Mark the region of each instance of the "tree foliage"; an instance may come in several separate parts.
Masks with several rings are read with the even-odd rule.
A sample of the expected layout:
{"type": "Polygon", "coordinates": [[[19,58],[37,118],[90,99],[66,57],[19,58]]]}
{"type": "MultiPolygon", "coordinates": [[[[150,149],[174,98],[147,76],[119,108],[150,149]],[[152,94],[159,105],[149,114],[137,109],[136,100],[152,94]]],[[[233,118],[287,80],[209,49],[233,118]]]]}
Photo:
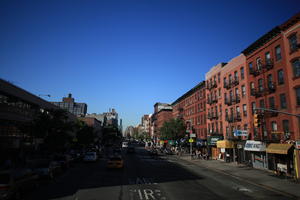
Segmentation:
{"type": "Polygon", "coordinates": [[[161,139],[172,140],[176,140],[180,138],[184,137],[186,129],[186,127],[184,121],[181,119],[173,119],[173,118],[168,121],[164,122],[163,126],[160,129],[160,131],[161,139]]]}

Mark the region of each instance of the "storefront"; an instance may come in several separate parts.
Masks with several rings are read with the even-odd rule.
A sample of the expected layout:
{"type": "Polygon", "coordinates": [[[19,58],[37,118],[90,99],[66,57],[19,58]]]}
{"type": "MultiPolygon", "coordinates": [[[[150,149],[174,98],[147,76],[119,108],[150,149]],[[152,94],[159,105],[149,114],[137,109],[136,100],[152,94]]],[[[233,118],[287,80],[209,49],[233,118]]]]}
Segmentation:
{"type": "Polygon", "coordinates": [[[269,169],[274,171],[278,173],[282,173],[288,175],[294,176],[294,157],[294,145],[292,144],[288,144],[270,143],[265,151],[268,153],[268,161],[269,169]]]}
{"type": "Polygon", "coordinates": [[[300,179],[300,141],[296,141],[295,145],[294,156],[294,161],[295,175],[296,179],[300,179]]]}
{"type": "Polygon", "coordinates": [[[266,144],[260,141],[248,140],[247,140],[244,148],[245,154],[245,160],[255,168],[262,169],[268,169],[268,165],[266,151],[266,144]]]}
{"type": "Polygon", "coordinates": [[[236,156],[234,161],[238,163],[246,163],[244,162],[248,159],[246,159],[246,155],[244,149],[244,148],[246,141],[238,141],[236,145],[235,154],[236,156]]]}
{"type": "Polygon", "coordinates": [[[219,156],[218,154],[218,159],[221,160],[223,160],[227,162],[233,162],[234,160],[235,154],[234,150],[235,146],[235,144],[233,141],[227,140],[219,140],[221,141],[217,141],[217,145],[219,156]]]}
{"type": "Polygon", "coordinates": [[[208,154],[207,149],[207,141],[199,138],[197,139],[196,140],[196,148],[200,150],[202,154],[208,154]]]}
{"type": "Polygon", "coordinates": [[[214,136],[209,136],[207,140],[207,149],[209,157],[213,159],[218,159],[218,154],[219,156],[218,150],[216,146],[217,145],[217,141],[224,139],[222,135],[216,135],[214,136]]]}

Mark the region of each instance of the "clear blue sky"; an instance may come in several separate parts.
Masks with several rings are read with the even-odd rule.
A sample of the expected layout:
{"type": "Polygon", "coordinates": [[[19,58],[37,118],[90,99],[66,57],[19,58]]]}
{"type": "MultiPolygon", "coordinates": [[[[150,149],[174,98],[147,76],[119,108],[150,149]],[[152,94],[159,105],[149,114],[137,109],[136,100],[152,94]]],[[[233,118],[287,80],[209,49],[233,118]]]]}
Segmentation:
{"type": "Polygon", "coordinates": [[[88,103],[88,113],[101,113],[106,111],[110,108],[115,108],[123,120],[124,126],[138,124],[142,115],[153,112],[153,106],[155,102],[162,102],[171,103],[198,83],[203,80],[206,72],[214,65],[220,62],[225,62],[238,55],[245,48],[276,25],[280,24],[299,11],[300,5],[299,0],[279,0],[273,1],[253,0],[227,1],[153,0],[124,0],[116,1],[112,0],[102,1],[85,0],[79,1],[72,0],[24,1],[1,0],[0,5],[0,77],[13,83],[34,94],[50,94],[51,98],[44,98],[51,101],[58,101],[69,93],[72,93],[76,101],[88,103]]]}

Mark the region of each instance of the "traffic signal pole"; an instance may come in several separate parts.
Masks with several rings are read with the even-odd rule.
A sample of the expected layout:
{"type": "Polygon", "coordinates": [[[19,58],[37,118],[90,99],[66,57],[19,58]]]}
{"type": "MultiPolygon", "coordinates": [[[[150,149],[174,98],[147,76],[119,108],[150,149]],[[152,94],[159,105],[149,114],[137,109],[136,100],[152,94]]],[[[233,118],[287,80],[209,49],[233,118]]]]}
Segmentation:
{"type": "Polygon", "coordinates": [[[271,109],[263,108],[255,108],[255,110],[261,110],[271,112],[279,113],[288,115],[293,116],[300,118],[300,115],[295,114],[282,111],[275,110],[271,109]]]}

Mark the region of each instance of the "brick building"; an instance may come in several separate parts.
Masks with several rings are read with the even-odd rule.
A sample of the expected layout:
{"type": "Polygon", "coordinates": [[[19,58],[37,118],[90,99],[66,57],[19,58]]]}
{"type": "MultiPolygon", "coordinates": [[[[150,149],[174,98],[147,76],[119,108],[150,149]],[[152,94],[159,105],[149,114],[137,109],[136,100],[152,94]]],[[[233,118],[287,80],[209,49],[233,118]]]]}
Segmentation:
{"type": "Polygon", "coordinates": [[[152,139],[154,139],[154,142],[158,142],[158,141],[160,137],[160,131],[159,131],[162,126],[164,122],[169,120],[173,117],[172,112],[172,106],[166,103],[159,103],[159,102],[154,105],[154,112],[152,116],[151,117],[151,121],[153,128],[153,135],[152,139]]]}
{"type": "Polygon", "coordinates": [[[223,114],[222,100],[223,74],[222,70],[226,63],[219,63],[219,64],[211,68],[209,72],[206,73],[206,107],[208,138],[207,137],[208,152],[212,158],[216,159],[219,154],[216,145],[217,141],[223,139],[223,122],[222,118],[223,114]]]}
{"type": "Polygon", "coordinates": [[[205,81],[202,81],[193,88],[184,94],[172,103],[173,111],[173,118],[180,118],[184,120],[186,122],[190,122],[193,128],[193,131],[196,135],[198,139],[205,140],[207,139],[206,115],[206,100],[205,81]]]}
{"type": "Polygon", "coordinates": [[[260,142],[260,146],[268,146],[257,152],[251,152],[253,161],[257,160],[260,162],[253,162],[254,166],[272,170],[276,170],[281,166],[286,169],[288,174],[293,173],[293,142],[299,135],[298,127],[299,123],[296,117],[281,113],[273,112],[272,110],[277,111],[298,114],[297,103],[298,84],[300,83],[296,78],[300,76],[299,51],[299,45],[297,39],[297,34],[299,37],[299,14],[298,14],[280,26],[277,26],[256,41],[242,52],[246,57],[246,72],[249,84],[248,91],[250,93],[249,100],[250,109],[249,116],[251,120],[250,125],[251,135],[250,133],[249,142],[253,141],[260,142]],[[254,114],[258,114],[260,122],[258,127],[253,124],[254,114]],[[271,110],[260,110],[265,108],[271,110]]]}

